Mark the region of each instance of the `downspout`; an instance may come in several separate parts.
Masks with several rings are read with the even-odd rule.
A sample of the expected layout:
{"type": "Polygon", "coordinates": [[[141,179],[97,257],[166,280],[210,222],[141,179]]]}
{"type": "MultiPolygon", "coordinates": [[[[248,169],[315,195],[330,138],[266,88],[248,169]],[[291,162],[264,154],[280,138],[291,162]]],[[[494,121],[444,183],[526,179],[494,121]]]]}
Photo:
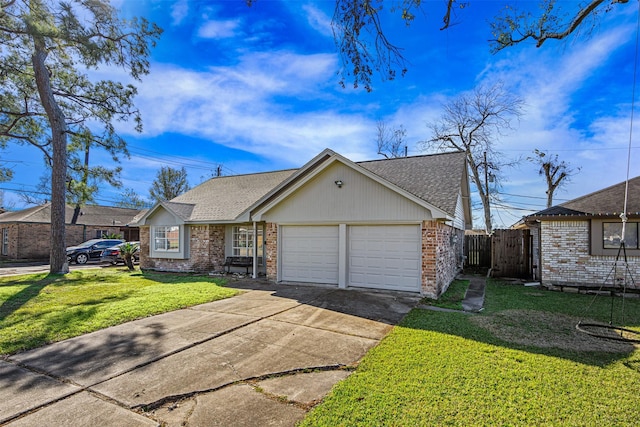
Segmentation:
{"type": "Polygon", "coordinates": [[[257,223],[255,220],[253,223],[253,266],[252,277],[253,279],[257,279],[258,275],[258,255],[257,257],[258,249],[258,242],[257,223]]]}

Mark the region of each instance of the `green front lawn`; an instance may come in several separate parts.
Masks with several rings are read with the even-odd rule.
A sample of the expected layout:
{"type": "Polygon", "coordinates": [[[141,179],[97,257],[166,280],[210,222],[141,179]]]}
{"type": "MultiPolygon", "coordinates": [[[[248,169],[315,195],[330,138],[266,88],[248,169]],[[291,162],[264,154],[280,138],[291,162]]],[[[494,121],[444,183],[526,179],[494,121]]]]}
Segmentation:
{"type": "Polygon", "coordinates": [[[77,270],[64,276],[40,274],[0,278],[0,354],[8,354],[40,346],[136,319],[177,309],[233,296],[237,291],[219,286],[225,281],[204,276],[178,275],[155,273],[130,272],[125,269],[77,270]]]}
{"type": "MultiPolygon", "coordinates": [[[[579,319],[608,321],[611,310],[611,298],[553,292],[490,281],[487,286],[485,311],[473,315],[415,309],[375,348],[367,354],[358,368],[350,377],[335,386],[331,394],[303,420],[303,426],[352,426],[509,425],[626,426],[637,425],[640,418],[640,350],[632,345],[589,336],[574,329],[579,319]]],[[[624,326],[640,331],[640,298],[628,298],[624,307],[624,326]]],[[[619,313],[620,305],[616,299],[613,312],[619,313]]]]}

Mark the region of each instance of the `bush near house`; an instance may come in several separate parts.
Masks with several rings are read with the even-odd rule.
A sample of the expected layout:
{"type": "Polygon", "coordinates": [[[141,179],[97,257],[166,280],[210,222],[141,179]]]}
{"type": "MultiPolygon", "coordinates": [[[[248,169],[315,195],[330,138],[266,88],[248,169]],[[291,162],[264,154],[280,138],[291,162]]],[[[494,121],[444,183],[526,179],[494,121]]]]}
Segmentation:
{"type": "MultiPolygon", "coordinates": [[[[302,426],[362,426],[455,425],[459,426],[494,425],[585,425],[637,425],[640,414],[637,398],[640,392],[640,351],[637,345],[592,337],[576,330],[575,325],[578,320],[587,318],[607,322],[611,308],[611,298],[554,292],[490,281],[487,285],[485,311],[474,315],[415,309],[375,348],[367,354],[358,368],[350,377],[335,386],[331,394],[303,421],[302,426]]],[[[625,326],[640,332],[640,298],[627,298],[625,302],[625,326]]],[[[614,300],[614,312],[620,309],[620,298],[614,300]]]]}

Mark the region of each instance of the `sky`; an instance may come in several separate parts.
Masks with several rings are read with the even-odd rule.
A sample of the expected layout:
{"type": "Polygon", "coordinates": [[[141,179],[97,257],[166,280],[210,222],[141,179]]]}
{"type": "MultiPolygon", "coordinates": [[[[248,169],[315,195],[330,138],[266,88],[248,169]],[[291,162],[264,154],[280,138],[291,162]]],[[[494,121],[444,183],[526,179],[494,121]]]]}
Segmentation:
{"type": "MultiPolygon", "coordinates": [[[[96,199],[99,204],[114,205],[126,187],[146,198],[159,167],[185,168],[192,187],[213,176],[219,166],[224,176],[301,167],[327,147],[355,161],[377,159],[376,122],[405,127],[408,155],[427,154],[418,143],[430,137],[428,125],[443,113],[443,104],[480,86],[502,82],[508,91],[524,100],[524,114],[513,123],[513,129],[496,136],[495,148],[505,162],[524,158],[517,166],[500,170],[503,178],[493,210],[496,227],[509,227],[523,216],[545,208],[547,186],[536,165],[525,160],[537,149],[557,155],[579,172],[554,196],[555,205],[626,180],[628,160],[630,177],[640,176],[640,146],[633,118],[638,2],[628,2],[601,16],[591,36],[580,34],[565,41],[548,41],[540,49],[527,42],[492,55],[488,41],[491,37],[489,22],[508,1],[472,0],[455,10],[454,24],[449,30],[440,31],[445,1],[428,1],[409,28],[401,21],[398,12],[383,10],[383,26],[390,41],[401,48],[409,66],[406,75],[390,81],[374,74],[372,91],[339,85],[341,64],[331,29],[334,1],[295,1],[257,0],[251,8],[242,0],[213,1],[193,0],[119,0],[114,3],[125,17],[141,16],[157,24],[165,30],[150,56],[150,74],[134,84],[139,88],[135,103],[142,113],[143,131],[136,134],[132,123],[116,123],[119,134],[127,140],[131,158],[122,160],[121,190],[103,185],[96,199]]],[[[2,160],[14,169],[13,181],[1,184],[6,208],[19,209],[27,207],[16,193],[33,190],[45,172],[42,156],[33,148],[10,145],[1,154],[2,160]]],[[[103,66],[91,76],[130,82],[124,71],[103,66]]],[[[115,166],[107,154],[92,151],[92,163],[115,166]]],[[[481,208],[474,197],[474,227],[483,228],[481,208]]],[[[535,8],[538,2],[519,1],[518,5],[535,8]]],[[[570,10],[579,2],[560,2],[570,10]]]]}

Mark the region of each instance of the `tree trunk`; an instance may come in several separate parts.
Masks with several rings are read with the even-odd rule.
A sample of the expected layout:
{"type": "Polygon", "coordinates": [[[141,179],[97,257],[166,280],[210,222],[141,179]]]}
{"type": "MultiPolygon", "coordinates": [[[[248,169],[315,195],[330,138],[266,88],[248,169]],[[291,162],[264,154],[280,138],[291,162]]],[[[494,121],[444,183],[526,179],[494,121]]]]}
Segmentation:
{"type": "Polygon", "coordinates": [[[81,210],[81,206],[78,204],[75,205],[73,216],[71,220],[71,224],[76,224],[81,210]]]}
{"type": "Polygon", "coordinates": [[[129,271],[133,271],[134,269],[133,261],[133,257],[131,254],[128,254],[124,255],[124,260],[127,267],[129,271]]]}
{"type": "Polygon", "coordinates": [[[36,83],[40,99],[48,117],[52,133],[52,152],[53,160],[51,182],[51,229],[50,252],[50,274],[65,274],[69,272],[69,268],[66,255],[65,230],[65,215],[66,211],[65,198],[65,187],[67,164],[67,141],[65,117],[54,97],[51,87],[49,72],[45,63],[47,55],[46,48],[43,40],[37,37],[33,40],[35,49],[32,59],[36,83]]]}
{"type": "Polygon", "coordinates": [[[471,170],[471,176],[472,182],[476,185],[483,207],[485,226],[485,231],[487,235],[491,234],[492,230],[491,215],[489,195],[488,190],[485,186],[489,186],[486,178],[484,186],[479,173],[478,166],[473,160],[473,158],[469,152],[467,152],[467,159],[468,165],[471,170]]]}

